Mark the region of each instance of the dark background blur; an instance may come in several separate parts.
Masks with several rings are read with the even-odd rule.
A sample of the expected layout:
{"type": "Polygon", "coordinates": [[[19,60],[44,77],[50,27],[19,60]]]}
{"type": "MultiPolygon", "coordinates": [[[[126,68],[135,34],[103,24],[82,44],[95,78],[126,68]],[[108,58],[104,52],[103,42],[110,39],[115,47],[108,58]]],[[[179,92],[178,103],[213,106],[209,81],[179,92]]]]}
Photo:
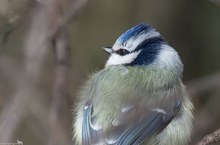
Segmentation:
{"type": "Polygon", "coordinates": [[[156,28],[166,40],[172,46],[177,50],[185,66],[183,79],[188,88],[195,106],[195,111],[194,134],[192,137],[192,144],[197,141],[205,135],[220,127],[220,109],[219,105],[220,99],[220,9],[220,1],[198,0],[111,0],[65,0],[61,1],[57,0],[1,0],[0,3],[0,143],[5,142],[15,142],[19,140],[24,142],[24,145],[55,144],[74,144],[71,142],[72,130],[72,107],[76,99],[78,90],[90,73],[103,68],[108,55],[102,50],[102,46],[112,46],[117,37],[127,29],[142,22],[150,24],[156,28]]]}

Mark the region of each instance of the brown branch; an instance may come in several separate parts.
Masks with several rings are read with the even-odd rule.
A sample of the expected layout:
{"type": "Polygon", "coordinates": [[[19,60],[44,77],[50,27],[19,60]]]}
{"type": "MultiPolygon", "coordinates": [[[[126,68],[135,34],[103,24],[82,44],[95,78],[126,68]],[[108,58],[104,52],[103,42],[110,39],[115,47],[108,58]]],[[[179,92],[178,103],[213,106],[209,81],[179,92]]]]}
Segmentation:
{"type": "Polygon", "coordinates": [[[21,122],[24,117],[29,111],[28,107],[31,107],[31,97],[39,97],[35,89],[36,85],[39,81],[40,74],[43,62],[44,62],[47,50],[46,48],[48,43],[45,39],[48,32],[48,28],[50,25],[50,21],[45,21],[48,19],[45,14],[45,11],[39,8],[36,8],[32,16],[30,31],[29,31],[25,40],[25,52],[24,57],[25,55],[23,71],[19,77],[18,76],[19,80],[15,80],[14,82],[18,82],[16,86],[16,91],[10,102],[4,105],[4,107],[1,112],[0,121],[0,140],[3,142],[10,142],[15,131],[17,127],[21,122]]]}
{"type": "Polygon", "coordinates": [[[53,91],[53,97],[51,109],[50,114],[50,128],[49,145],[70,144],[71,144],[68,139],[68,133],[69,135],[72,133],[66,131],[70,131],[69,129],[65,129],[64,123],[63,121],[65,117],[61,115],[66,111],[71,109],[69,108],[65,108],[68,106],[71,99],[68,90],[68,75],[70,56],[70,43],[69,39],[70,39],[66,29],[66,25],[72,20],[74,19],[77,13],[82,7],[86,5],[89,0],[80,0],[74,1],[70,7],[70,10],[63,14],[64,11],[58,6],[62,5],[61,1],[57,0],[50,2],[50,7],[51,5],[54,13],[55,13],[54,18],[56,22],[51,33],[48,34],[48,39],[53,38],[54,42],[54,46],[56,61],[55,75],[55,79],[53,91]]]}
{"type": "Polygon", "coordinates": [[[55,58],[56,56],[55,80],[53,90],[53,97],[51,109],[50,114],[50,135],[49,144],[52,145],[57,145],[66,144],[64,145],[70,144],[71,139],[68,139],[68,135],[72,134],[68,132],[69,130],[65,128],[64,123],[65,125],[64,121],[65,117],[62,115],[67,113],[64,113],[69,110],[68,106],[70,97],[68,89],[68,75],[70,56],[69,36],[66,29],[64,27],[56,37],[55,36],[54,42],[55,58]]]}
{"type": "Polygon", "coordinates": [[[1,50],[2,52],[5,47],[6,43],[7,43],[10,36],[19,26],[23,25],[23,20],[29,16],[30,12],[32,9],[37,3],[35,0],[18,0],[15,2],[16,1],[1,0],[0,3],[0,42],[0,56],[1,54],[1,50]],[[2,28],[5,31],[1,31],[2,28]]]}
{"type": "MultiPolygon", "coordinates": [[[[0,121],[0,140],[6,142],[10,142],[15,130],[29,110],[28,107],[31,107],[31,97],[37,97],[37,93],[34,89],[36,84],[38,83],[42,65],[45,57],[47,44],[53,39],[56,34],[59,35],[60,31],[76,16],[76,13],[90,0],[83,0],[73,1],[71,9],[67,15],[65,13],[63,17],[57,16],[62,19],[56,19],[56,11],[52,4],[52,0],[45,0],[43,1],[38,1],[43,5],[39,5],[36,10],[32,16],[30,32],[28,33],[25,44],[25,48],[24,70],[19,79],[17,86],[17,90],[11,102],[5,105],[1,112],[0,121]]],[[[54,97],[55,99],[53,105],[56,111],[52,112],[51,118],[56,120],[59,113],[59,106],[58,108],[61,94],[59,97],[54,97]]],[[[60,121],[53,121],[55,122],[52,126],[57,127],[56,130],[62,130],[62,126],[61,128],[59,124],[56,123],[60,121]]],[[[63,144],[68,144],[68,139],[67,141],[61,141],[63,142],[67,142],[63,144]]],[[[54,137],[58,137],[57,133],[54,137]]],[[[62,140],[66,140],[64,136],[62,140]]],[[[64,86],[60,88],[65,89],[64,86]]],[[[57,141],[56,144],[60,144],[57,141]]]]}
{"type": "Polygon", "coordinates": [[[209,145],[213,144],[220,143],[220,128],[218,129],[212,133],[207,135],[203,138],[196,144],[194,145],[209,145]]]}
{"type": "Polygon", "coordinates": [[[61,19],[61,22],[64,16],[62,7],[61,7],[65,1],[53,0],[48,0],[47,3],[48,11],[50,11],[52,18],[51,18],[53,22],[52,30],[57,29],[57,32],[53,33],[52,36],[48,35],[48,38],[51,37],[54,45],[53,46],[55,57],[56,66],[55,67],[55,79],[53,89],[52,100],[51,109],[50,107],[49,126],[49,140],[48,144],[51,145],[59,145],[64,144],[66,145],[71,144],[71,139],[69,135],[71,134],[70,130],[65,128],[65,124],[64,120],[65,118],[63,115],[69,110],[68,107],[67,107],[70,101],[69,102],[68,81],[68,73],[70,61],[70,40],[67,29],[65,24],[59,27],[57,27],[57,23],[58,25],[61,19]]]}
{"type": "MultiPolygon", "coordinates": [[[[58,33],[60,29],[61,29],[71,22],[77,15],[80,10],[87,5],[89,1],[92,1],[90,0],[75,0],[77,1],[73,1],[70,5],[69,3],[70,7],[69,9],[65,14],[64,12],[63,17],[60,18],[58,22],[57,20],[51,28],[50,26],[50,32],[48,33],[46,41],[51,40],[49,39],[53,39],[54,35],[56,35],[56,33],[58,33]]],[[[44,4],[43,1],[38,1],[41,2],[44,6],[48,6],[48,2],[44,2],[44,4]]],[[[49,2],[49,5],[53,3],[51,2],[53,1],[49,2]]],[[[46,0],[49,1],[51,0],[46,0]]],[[[61,0],[60,2],[62,2],[61,0]]]]}

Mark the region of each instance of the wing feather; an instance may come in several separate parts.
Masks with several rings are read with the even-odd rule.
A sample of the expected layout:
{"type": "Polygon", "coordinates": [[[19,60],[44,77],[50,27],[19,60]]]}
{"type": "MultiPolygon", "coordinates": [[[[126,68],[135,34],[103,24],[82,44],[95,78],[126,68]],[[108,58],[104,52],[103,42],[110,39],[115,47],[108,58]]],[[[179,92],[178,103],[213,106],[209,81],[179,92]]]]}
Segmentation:
{"type": "Polygon", "coordinates": [[[116,130],[113,129],[111,132],[112,136],[107,141],[107,137],[106,133],[102,130],[101,126],[97,125],[96,118],[96,116],[92,117],[93,107],[91,103],[87,103],[87,104],[84,109],[83,121],[82,132],[82,144],[85,145],[138,145],[144,142],[148,139],[153,135],[158,133],[164,129],[166,127],[179,111],[181,107],[181,102],[177,100],[174,106],[170,111],[166,113],[159,111],[151,110],[149,114],[144,118],[141,120],[137,122],[135,122],[127,128],[125,130],[122,126],[117,126],[117,129],[121,130],[120,131],[120,133],[116,130]]]}
{"type": "Polygon", "coordinates": [[[142,143],[146,140],[152,135],[159,132],[165,128],[170,122],[174,117],[179,110],[181,106],[181,103],[177,102],[172,111],[167,114],[165,114],[161,112],[152,112],[148,117],[137,123],[130,128],[126,131],[123,134],[119,139],[117,145],[138,145],[142,143]]]}
{"type": "Polygon", "coordinates": [[[104,145],[103,137],[102,136],[101,131],[101,127],[99,127],[96,123],[96,119],[95,117],[91,117],[92,115],[92,104],[88,103],[87,104],[84,109],[83,119],[82,130],[82,144],[85,145],[104,145]]]}

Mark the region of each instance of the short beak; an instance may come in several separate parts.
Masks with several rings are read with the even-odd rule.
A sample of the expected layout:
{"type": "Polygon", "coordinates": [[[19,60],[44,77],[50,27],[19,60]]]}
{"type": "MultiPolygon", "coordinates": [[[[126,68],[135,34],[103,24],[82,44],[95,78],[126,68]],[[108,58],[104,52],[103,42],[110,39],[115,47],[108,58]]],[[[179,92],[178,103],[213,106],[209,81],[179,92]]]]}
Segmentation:
{"type": "Polygon", "coordinates": [[[113,53],[113,51],[112,47],[104,47],[103,49],[109,54],[113,53]]]}

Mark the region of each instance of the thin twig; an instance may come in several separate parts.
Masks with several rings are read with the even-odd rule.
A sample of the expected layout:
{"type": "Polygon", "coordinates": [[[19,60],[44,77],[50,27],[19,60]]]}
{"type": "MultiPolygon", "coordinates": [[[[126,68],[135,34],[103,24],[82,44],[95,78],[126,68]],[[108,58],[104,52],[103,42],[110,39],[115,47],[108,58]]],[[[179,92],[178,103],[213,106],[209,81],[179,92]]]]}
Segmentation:
{"type": "Polygon", "coordinates": [[[203,138],[196,144],[194,145],[209,145],[213,144],[220,143],[220,128],[218,129],[212,133],[207,135],[203,138]]]}

